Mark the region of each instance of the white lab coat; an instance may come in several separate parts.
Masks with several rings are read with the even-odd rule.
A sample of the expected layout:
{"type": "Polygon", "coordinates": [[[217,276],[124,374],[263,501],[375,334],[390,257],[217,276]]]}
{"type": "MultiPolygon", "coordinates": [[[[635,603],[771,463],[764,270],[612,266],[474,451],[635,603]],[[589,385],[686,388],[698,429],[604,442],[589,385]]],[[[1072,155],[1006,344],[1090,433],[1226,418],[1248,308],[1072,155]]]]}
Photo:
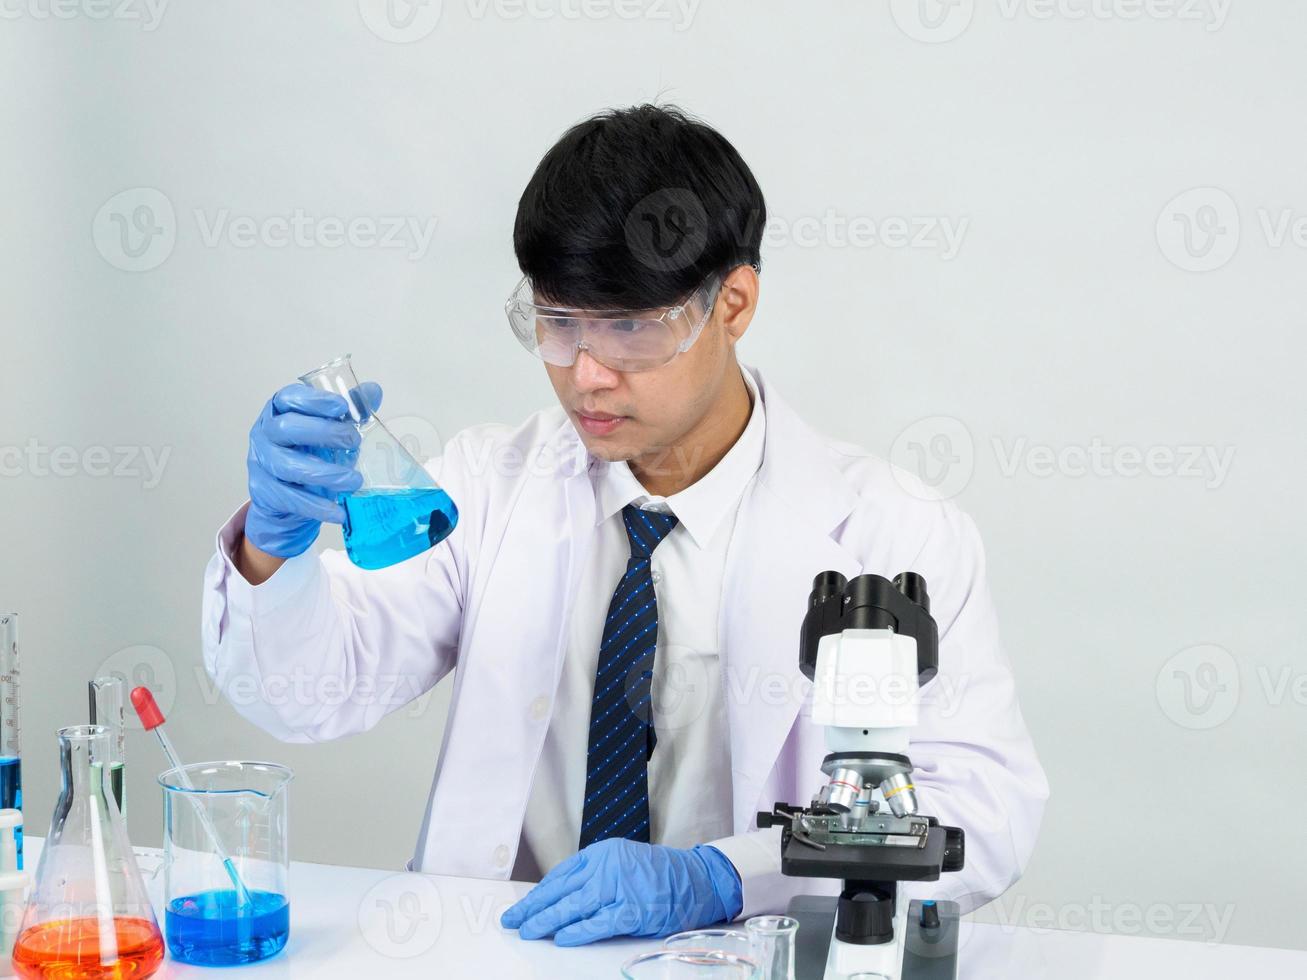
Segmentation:
{"type": "MultiPolygon", "coordinates": [[[[426,554],[382,571],[359,571],[339,552],[299,555],[258,588],[249,586],[219,553],[206,571],[202,633],[206,669],[243,715],[282,740],[308,743],[364,731],[454,670],[451,708],[412,868],[430,873],[504,879],[510,874],[564,656],[568,615],[597,521],[584,446],[560,406],[534,413],[521,427],[482,424],[456,435],[430,468],[458,505],[459,523],[449,538],[426,554]]],[[[879,458],[820,436],[798,418],[757,370],[751,369],[764,399],[767,419],[764,461],[742,502],[727,561],[719,630],[732,766],[734,837],[716,843],[741,871],[746,915],[783,910],[791,894],[827,890],[822,883],[780,876],[778,830],[755,831],[756,814],[779,801],[806,804],[823,781],[824,731],[807,717],[811,685],[798,671],[798,635],[813,577],[823,570],[891,576],[909,569],[925,576],[940,634],[940,674],[928,688],[910,751],[921,810],[967,832],[966,870],[931,887],[973,908],[998,895],[1021,875],[1034,845],[1048,789],[1018,707],[1013,677],[1002,651],[979,538],[970,518],[879,458]]],[[[240,511],[219,534],[221,552],[244,525],[240,511]]]]}

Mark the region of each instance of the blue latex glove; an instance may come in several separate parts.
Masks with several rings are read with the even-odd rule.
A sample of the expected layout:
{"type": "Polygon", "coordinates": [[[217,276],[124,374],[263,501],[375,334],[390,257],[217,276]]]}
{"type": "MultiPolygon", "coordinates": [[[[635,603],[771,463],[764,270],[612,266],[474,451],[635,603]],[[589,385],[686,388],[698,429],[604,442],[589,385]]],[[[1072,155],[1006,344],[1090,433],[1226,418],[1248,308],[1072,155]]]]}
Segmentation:
{"type": "MultiPolygon", "coordinates": [[[[269,400],[251,429],[247,462],[251,505],[246,516],[245,535],[260,551],[287,559],[305,552],[317,537],[322,521],[343,523],[344,512],[336,497],[358,489],[363,480],[354,467],[360,442],[359,431],[350,419],[348,407],[344,397],[297,382],[281,389],[269,400]]],[[[362,383],[359,392],[375,412],[381,401],[381,388],[374,383],[362,383]]]]}
{"type": "Polygon", "coordinates": [[[502,915],[501,924],[508,929],[517,928],[522,939],[553,938],[558,946],[576,946],[616,936],[661,937],[735,918],[742,910],[742,888],[738,873],[729,860],[717,849],[705,844],[686,850],[611,838],[591,845],[552,869],[535,888],[502,915]]]}

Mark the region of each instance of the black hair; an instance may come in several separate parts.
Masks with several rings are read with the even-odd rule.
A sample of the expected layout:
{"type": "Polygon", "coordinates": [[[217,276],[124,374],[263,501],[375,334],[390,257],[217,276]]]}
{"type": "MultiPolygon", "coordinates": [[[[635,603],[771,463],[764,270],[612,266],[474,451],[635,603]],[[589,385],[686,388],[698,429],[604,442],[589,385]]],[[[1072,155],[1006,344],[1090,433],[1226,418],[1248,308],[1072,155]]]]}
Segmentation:
{"type": "Polygon", "coordinates": [[[715,130],[676,107],[648,105],[604,111],[571,127],[543,157],[520,198],[514,228],[514,247],[518,263],[539,297],[559,304],[597,309],[642,309],[681,302],[712,273],[723,274],[743,263],[760,267],[760,246],[766,219],[765,201],[757,181],[735,148],[715,130]]]}

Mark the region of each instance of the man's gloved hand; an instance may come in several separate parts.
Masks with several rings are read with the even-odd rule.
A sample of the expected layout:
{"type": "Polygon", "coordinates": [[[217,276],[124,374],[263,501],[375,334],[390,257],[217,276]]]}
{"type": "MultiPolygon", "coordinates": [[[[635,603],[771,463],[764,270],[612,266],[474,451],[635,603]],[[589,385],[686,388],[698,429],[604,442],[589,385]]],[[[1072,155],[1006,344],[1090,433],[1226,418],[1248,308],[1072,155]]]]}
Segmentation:
{"type": "Polygon", "coordinates": [[[686,850],[611,838],[591,845],[552,869],[530,893],[504,913],[500,923],[507,929],[517,928],[522,939],[553,938],[558,946],[576,946],[616,936],[660,937],[735,918],[742,910],[742,887],[736,869],[720,851],[705,844],[686,850]]]}
{"type": "MultiPolygon", "coordinates": [[[[354,465],[361,439],[344,397],[297,382],[281,389],[269,400],[251,429],[247,461],[250,501],[244,534],[261,552],[287,559],[305,552],[316,538],[323,520],[342,524],[345,514],[336,499],[338,494],[352,492],[363,482],[354,465]]],[[[381,401],[381,388],[374,383],[363,383],[358,391],[375,412],[381,401]]]]}

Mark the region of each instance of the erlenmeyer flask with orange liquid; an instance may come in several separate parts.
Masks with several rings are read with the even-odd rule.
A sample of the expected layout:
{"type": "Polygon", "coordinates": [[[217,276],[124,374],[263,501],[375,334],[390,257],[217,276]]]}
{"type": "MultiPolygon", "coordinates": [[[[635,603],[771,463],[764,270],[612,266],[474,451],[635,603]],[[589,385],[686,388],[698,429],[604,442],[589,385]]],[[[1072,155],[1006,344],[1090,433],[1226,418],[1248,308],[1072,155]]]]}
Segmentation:
{"type": "Polygon", "coordinates": [[[348,354],[299,377],[302,383],[343,396],[351,420],[358,428],[362,441],[358,450],[323,450],[334,462],[356,466],[364,481],[359,490],[339,496],[345,515],[343,534],[346,552],[355,565],[368,570],[381,569],[424,552],[443,540],[455,527],[459,513],[451,498],[382,422],[355,375],[348,354]]]}
{"type": "Polygon", "coordinates": [[[164,942],[129,842],[124,821],[105,779],[112,757],[110,728],[88,725],[59,729],[58,736],[62,779],[60,792],[13,952],[13,971],[25,980],[143,980],[156,972],[164,960],[164,942]]]}

